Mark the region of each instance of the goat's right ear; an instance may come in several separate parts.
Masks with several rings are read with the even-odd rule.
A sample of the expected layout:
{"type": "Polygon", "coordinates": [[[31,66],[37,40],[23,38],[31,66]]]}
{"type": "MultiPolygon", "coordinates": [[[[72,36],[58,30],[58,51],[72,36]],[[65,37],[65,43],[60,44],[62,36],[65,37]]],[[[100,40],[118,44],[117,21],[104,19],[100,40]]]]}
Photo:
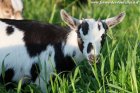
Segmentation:
{"type": "Polygon", "coordinates": [[[61,18],[71,29],[77,29],[77,27],[80,23],[80,20],[77,19],[70,16],[66,11],[62,9],[60,12],[61,18]]]}
{"type": "Polygon", "coordinates": [[[115,26],[121,22],[122,22],[122,21],[124,18],[126,14],[124,13],[126,12],[123,12],[118,15],[114,17],[106,19],[105,22],[109,28],[111,28],[115,26]]]}

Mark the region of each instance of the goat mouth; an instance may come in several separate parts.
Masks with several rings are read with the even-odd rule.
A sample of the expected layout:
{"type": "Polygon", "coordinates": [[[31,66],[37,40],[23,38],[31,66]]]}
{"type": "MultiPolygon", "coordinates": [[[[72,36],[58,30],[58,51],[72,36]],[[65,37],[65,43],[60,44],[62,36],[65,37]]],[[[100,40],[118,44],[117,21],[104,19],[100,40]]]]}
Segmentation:
{"type": "Polygon", "coordinates": [[[92,58],[88,59],[89,64],[92,65],[94,63],[99,63],[99,57],[95,57],[97,58],[92,58]]]}
{"type": "Polygon", "coordinates": [[[94,62],[94,60],[88,60],[88,61],[91,66],[94,62]]]}

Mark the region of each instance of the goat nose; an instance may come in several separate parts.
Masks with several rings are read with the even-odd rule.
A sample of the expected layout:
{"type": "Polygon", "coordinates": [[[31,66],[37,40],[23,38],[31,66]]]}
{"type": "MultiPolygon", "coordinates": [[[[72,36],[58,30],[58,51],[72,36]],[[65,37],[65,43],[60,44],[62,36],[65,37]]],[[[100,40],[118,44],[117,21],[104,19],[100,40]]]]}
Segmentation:
{"type": "Polygon", "coordinates": [[[95,56],[91,54],[88,56],[88,61],[91,63],[93,63],[94,59],[95,61],[95,56]]]}

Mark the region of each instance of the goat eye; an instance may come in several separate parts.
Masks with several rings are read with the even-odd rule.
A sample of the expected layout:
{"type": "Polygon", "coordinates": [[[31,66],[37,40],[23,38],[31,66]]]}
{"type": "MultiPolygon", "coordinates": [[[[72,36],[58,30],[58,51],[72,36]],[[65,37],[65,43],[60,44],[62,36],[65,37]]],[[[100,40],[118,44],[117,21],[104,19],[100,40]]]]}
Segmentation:
{"type": "Polygon", "coordinates": [[[98,28],[100,31],[101,27],[98,23],[98,28]]]}

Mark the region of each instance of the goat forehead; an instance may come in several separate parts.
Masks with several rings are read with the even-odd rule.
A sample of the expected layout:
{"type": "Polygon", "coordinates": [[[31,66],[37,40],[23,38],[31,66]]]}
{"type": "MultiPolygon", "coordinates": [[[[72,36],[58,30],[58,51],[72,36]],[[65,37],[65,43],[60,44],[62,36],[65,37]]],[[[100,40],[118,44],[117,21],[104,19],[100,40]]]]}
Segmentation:
{"type": "Polygon", "coordinates": [[[90,25],[92,25],[96,23],[96,20],[94,19],[84,19],[84,21],[85,21],[90,25]]]}
{"type": "Polygon", "coordinates": [[[83,19],[86,21],[92,22],[96,22],[96,20],[94,19],[83,19]]]}
{"type": "Polygon", "coordinates": [[[84,36],[87,36],[89,32],[93,27],[94,20],[92,19],[85,19],[83,20],[82,21],[80,25],[79,24],[78,30],[80,33],[81,34],[84,36]]]}
{"type": "Polygon", "coordinates": [[[84,22],[85,20],[88,24],[90,28],[91,26],[92,30],[93,28],[97,28],[99,24],[100,25],[103,26],[103,29],[108,30],[108,28],[107,24],[103,21],[97,21],[94,19],[84,19],[84,22]]]}
{"type": "MultiPolygon", "coordinates": [[[[93,19],[84,19],[86,20],[82,20],[85,21],[88,25],[88,29],[87,34],[83,35],[85,34],[82,34],[81,37],[84,43],[84,47],[88,49],[88,52],[92,50],[93,48],[94,46],[96,51],[96,46],[99,46],[101,45],[101,41],[104,41],[102,39],[102,35],[106,34],[105,33],[105,30],[103,26],[103,23],[101,21],[97,21],[93,19]],[[100,25],[100,30],[98,26],[98,25],[100,25]]],[[[81,32],[83,32],[83,30],[81,27],[81,32]]],[[[99,48],[101,47],[97,47],[99,48]]]]}
{"type": "MultiPolygon", "coordinates": [[[[84,21],[86,22],[83,22],[87,24],[86,29],[88,25],[88,32],[91,32],[98,30],[98,28],[97,30],[98,25],[97,21],[93,19],[85,19],[84,21]]],[[[101,25],[102,25],[102,24],[101,23],[101,25]]],[[[85,27],[84,26],[84,28],[85,28],[85,27]]],[[[90,34],[91,34],[92,33],[90,33],[90,34]]]]}

